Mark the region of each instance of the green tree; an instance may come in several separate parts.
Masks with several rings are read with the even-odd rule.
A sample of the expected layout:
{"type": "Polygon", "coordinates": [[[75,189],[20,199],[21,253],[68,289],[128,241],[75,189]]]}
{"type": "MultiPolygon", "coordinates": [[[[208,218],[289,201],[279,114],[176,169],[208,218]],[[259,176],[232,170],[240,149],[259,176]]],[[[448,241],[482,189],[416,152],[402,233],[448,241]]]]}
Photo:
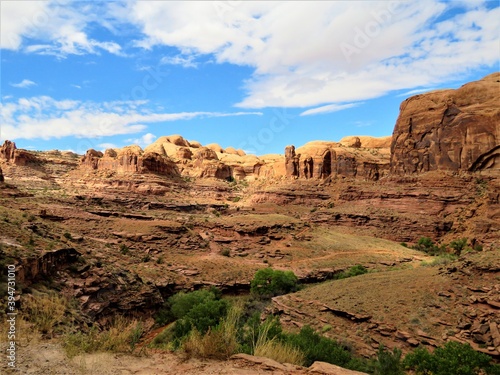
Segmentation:
{"type": "Polygon", "coordinates": [[[284,294],[296,291],[298,287],[298,279],[292,271],[286,271],[274,270],[270,268],[265,268],[257,271],[251,283],[251,292],[258,295],[268,297],[284,294]]]}

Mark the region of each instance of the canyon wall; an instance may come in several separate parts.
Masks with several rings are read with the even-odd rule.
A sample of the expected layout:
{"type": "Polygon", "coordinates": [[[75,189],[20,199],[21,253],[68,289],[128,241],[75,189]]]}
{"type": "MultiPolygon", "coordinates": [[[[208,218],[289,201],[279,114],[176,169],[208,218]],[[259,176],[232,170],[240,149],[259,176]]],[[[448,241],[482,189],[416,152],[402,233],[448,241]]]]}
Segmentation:
{"type": "Polygon", "coordinates": [[[411,174],[439,170],[456,172],[461,171],[500,170],[500,92],[500,73],[494,73],[478,81],[468,83],[455,90],[440,90],[410,97],[402,102],[392,138],[391,151],[391,172],[395,174],[411,174]]]}

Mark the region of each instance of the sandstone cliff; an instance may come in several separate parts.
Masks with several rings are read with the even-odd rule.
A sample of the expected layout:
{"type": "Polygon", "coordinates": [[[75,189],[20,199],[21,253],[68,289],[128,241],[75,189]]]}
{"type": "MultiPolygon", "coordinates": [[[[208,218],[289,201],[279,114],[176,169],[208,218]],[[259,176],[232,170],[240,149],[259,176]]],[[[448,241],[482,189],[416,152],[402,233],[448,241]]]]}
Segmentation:
{"type": "Polygon", "coordinates": [[[19,166],[25,166],[31,163],[34,163],[38,161],[37,157],[32,153],[28,151],[21,149],[17,149],[16,145],[13,141],[6,140],[0,148],[0,161],[2,161],[19,166]]]}
{"type": "Polygon", "coordinates": [[[457,171],[500,170],[500,109],[498,105],[500,101],[500,73],[494,73],[479,81],[468,83],[455,90],[441,90],[411,97],[402,102],[393,134],[391,148],[391,171],[396,174],[410,174],[436,170],[457,171]]]}
{"type": "Polygon", "coordinates": [[[390,137],[377,138],[364,136],[360,137],[354,136],[344,138],[340,142],[314,141],[296,149],[292,146],[287,146],[285,150],[285,161],[286,175],[291,177],[323,179],[333,177],[359,177],[375,181],[386,174],[389,169],[389,147],[390,137]]]}
{"type": "Polygon", "coordinates": [[[203,147],[199,142],[193,141],[188,141],[178,135],[159,137],[155,142],[145,148],[146,152],[150,151],[167,156],[173,160],[177,165],[181,174],[190,177],[206,178],[208,177],[222,179],[251,180],[260,176],[269,177],[279,177],[285,175],[284,168],[284,160],[282,156],[276,155],[266,155],[259,157],[252,155],[246,155],[243,150],[237,150],[232,147],[224,148],[217,144],[210,144],[203,147]]]}
{"type": "Polygon", "coordinates": [[[109,149],[104,153],[92,149],[88,150],[81,160],[81,165],[83,169],[98,170],[106,170],[121,173],[153,173],[171,177],[180,176],[176,164],[166,156],[158,154],[154,152],[145,152],[138,146],[128,146],[121,149],[109,149]]]}

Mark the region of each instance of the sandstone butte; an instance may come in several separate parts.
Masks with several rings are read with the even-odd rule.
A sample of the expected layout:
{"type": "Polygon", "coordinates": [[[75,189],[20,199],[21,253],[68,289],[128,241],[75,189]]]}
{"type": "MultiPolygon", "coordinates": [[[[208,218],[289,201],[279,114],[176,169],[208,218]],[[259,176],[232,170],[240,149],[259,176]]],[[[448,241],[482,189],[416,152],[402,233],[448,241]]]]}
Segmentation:
{"type": "MultiPolygon", "coordinates": [[[[500,101],[500,73],[494,73],[478,81],[468,83],[457,89],[439,90],[410,97],[401,103],[399,115],[392,136],[377,138],[366,136],[352,136],[343,138],[339,142],[325,141],[314,141],[297,148],[292,145],[286,147],[283,155],[246,155],[244,151],[229,147],[225,149],[217,144],[202,145],[195,141],[189,141],[178,135],[162,136],[143,150],[137,144],[120,149],[108,149],[103,153],[90,148],[81,159],[80,169],[84,171],[110,171],[121,174],[132,173],[145,174],[150,173],[171,177],[215,178],[229,180],[253,180],[260,178],[330,179],[337,177],[356,177],[375,181],[387,175],[409,175],[438,170],[455,172],[476,171],[498,171],[500,154],[500,109],[497,105],[500,101]]],[[[0,149],[0,159],[18,165],[25,165],[36,162],[36,156],[28,151],[16,149],[14,142],[6,141],[0,149]]]]}
{"type": "Polygon", "coordinates": [[[138,147],[134,150],[137,160],[124,159],[123,154],[127,154],[127,148],[110,152],[101,159],[95,160],[95,151],[89,150],[83,160],[83,166],[98,169],[129,169],[128,162],[138,166],[135,171],[154,171],[151,167],[141,168],[141,160],[148,160],[154,155],[155,160],[172,166],[164,169],[170,174],[197,177],[213,177],[223,179],[253,179],[257,177],[284,177],[325,179],[338,176],[362,178],[376,180],[389,174],[411,174],[439,170],[456,172],[463,171],[498,170],[498,159],[500,155],[500,110],[498,106],[500,99],[500,73],[494,73],[479,81],[468,83],[455,90],[440,90],[410,97],[401,103],[399,115],[392,136],[377,138],[365,136],[346,137],[338,142],[320,141],[309,142],[301,147],[287,146],[284,155],[266,155],[257,157],[231,147],[224,149],[215,143],[203,147],[197,142],[190,142],[177,135],[162,137],[142,151],[138,147]]]}

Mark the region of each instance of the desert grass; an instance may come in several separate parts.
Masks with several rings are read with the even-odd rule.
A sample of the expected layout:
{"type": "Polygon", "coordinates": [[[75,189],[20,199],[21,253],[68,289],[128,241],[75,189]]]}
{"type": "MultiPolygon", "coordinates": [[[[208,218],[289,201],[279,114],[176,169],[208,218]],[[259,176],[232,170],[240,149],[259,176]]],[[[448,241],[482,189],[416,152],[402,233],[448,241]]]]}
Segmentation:
{"type": "Polygon", "coordinates": [[[268,334],[271,327],[271,322],[266,322],[260,330],[257,339],[254,349],[254,355],[269,358],[281,363],[288,363],[296,365],[303,365],[305,362],[305,354],[299,349],[290,344],[281,342],[276,337],[270,338],[268,334]]]}
{"type": "Polygon", "coordinates": [[[84,353],[106,352],[119,353],[132,353],[143,332],[143,327],[141,323],[135,320],[131,320],[127,319],[122,316],[116,316],[105,330],[100,330],[95,326],[91,327],[88,332],[75,332],[66,334],[64,338],[64,348],[68,357],[71,358],[84,353]]]}
{"type": "Polygon", "coordinates": [[[429,261],[423,261],[419,264],[423,267],[428,267],[443,266],[449,264],[458,259],[457,255],[451,254],[442,254],[444,255],[440,255],[429,261]]]}
{"type": "Polygon", "coordinates": [[[238,325],[242,312],[242,307],[233,305],[229,310],[227,315],[216,328],[209,329],[203,336],[198,330],[194,329],[183,343],[182,348],[188,357],[211,358],[223,360],[227,359],[238,351],[239,346],[237,337],[238,335],[238,325]]]}
{"type": "Polygon", "coordinates": [[[70,302],[63,296],[59,295],[54,292],[49,292],[47,293],[39,293],[31,295],[28,295],[24,298],[22,308],[24,318],[31,323],[41,333],[45,335],[52,336],[57,333],[60,333],[62,326],[67,320],[67,314],[70,309],[70,302]]]}
{"type": "MultiPolygon", "coordinates": [[[[16,321],[16,331],[15,333],[17,346],[25,347],[31,344],[35,344],[41,341],[42,337],[39,331],[35,328],[33,324],[22,317],[23,316],[18,315],[16,321]]],[[[10,326],[6,319],[2,319],[0,323],[0,343],[6,343],[8,340],[8,334],[10,326]]]]}

